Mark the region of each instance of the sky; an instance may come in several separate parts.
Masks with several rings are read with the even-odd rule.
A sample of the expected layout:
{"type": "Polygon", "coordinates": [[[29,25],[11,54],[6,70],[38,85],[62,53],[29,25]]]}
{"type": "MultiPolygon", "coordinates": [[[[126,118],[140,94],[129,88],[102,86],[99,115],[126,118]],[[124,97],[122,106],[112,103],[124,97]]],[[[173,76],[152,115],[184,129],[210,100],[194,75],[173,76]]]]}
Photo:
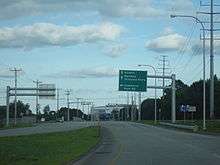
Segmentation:
{"type": "MultiPolygon", "coordinates": [[[[14,86],[14,74],[10,69],[15,67],[23,70],[18,73],[18,87],[35,87],[33,81],[37,79],[46,84],[49,83],[55,84],[57,88],[61,88],[60,95],[60,106],[66,106],[66,101],[65,90],[71,89],[71,100],[75,101],[77,97],[94,102],[96,106],[103,105],[110,103],[126,103],[126,92],[118,92],[118,74],[120,69],[124,69],[147,70],[149,74],[153,74],[152,68],[146,67],[137,67],[138,64],[145,64],[154,66],[157,70],[157,75],[161,74],[162,61],[162,56],[166,56],[166,75],[176,74],[176,77],[189,85],[193,82],[202,78],[202,49],[200,37],[201,36],[200,25],[191,19],[177,18],[171,19],[169,14],[185,14],[195,16],[202,20],[207,21],[209,17],[196,13],[199,11],[208,11],[209,7],[201,7],[199,1],[194,0],[92,0],[10,0],[0,0],[0,94],[0,101],[1,105],[5,105],[5,94],[6,86],[14,86]]],[[[215,74],[220,75],[219,57],[220,49],[220,43],[217,39],[215,42],[215,74]]],[[[19,97],[19,99],[31,105],[31,109],[35,112],[35,97],[19,97]]],[[[40,100],[41,108],[48,104],[50,105],[51,109],[56,109],[56,100],[40,100]]],[[[209,42],[206,42],[206,77],[209,78],[209,42]]],[[[142,93],[142,99],[150,97],[154,97],[154,91],[150,89],[142,93]]],[[[148,80],[148,84],[153,85],[153,80],[148,80]]],[[[158,97],[160,97],[162,92],[158,90],[158,97]]],[[[215,32],[216,39],[219,35],[218,32],[215,32]]],[[[206,32],[206,38],[210,34],[206,32]]],[[[158,80],[158,84],[161,84],[161,80],[158,80]]],[[[217,6],[214,10],[219,11],[217,6]]],[[[214,26],[219,28],[218,23],[214,26]]],[[[220,17],[215,17],[216,21],[220,17]]],[[[209,3],[204,0],[203,3],[209,3]]],[[[204,25],[208,28],[208,24],[204,25]]],[[[165,83],[169,85],[169,81],[165,83]]],[[[12,97],[10,101],[14,101],[12,97]]]]}

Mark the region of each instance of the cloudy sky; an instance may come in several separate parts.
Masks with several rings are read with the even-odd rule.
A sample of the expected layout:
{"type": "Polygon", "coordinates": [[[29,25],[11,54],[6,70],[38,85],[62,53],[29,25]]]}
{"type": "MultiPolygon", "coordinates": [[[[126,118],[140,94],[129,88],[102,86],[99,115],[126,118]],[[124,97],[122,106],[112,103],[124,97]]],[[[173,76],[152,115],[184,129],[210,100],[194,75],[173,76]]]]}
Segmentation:
{"type": "MultiPolygon", "coordinates": [[[[148,64],[157,67],[157,74],[161,74],[161,59],[164,54],[166,57],[167,74],[176,74],[177,78],[189,84],[202,77],[202,60],[201,51],[200,28],[193,20],[187,19],[170,19],[169,14],[185,14],[197,16],[202,20],[207,20],[208,18],[202,15],[196,15],[196,11],[208,11],[207,7],[200,7],[199,1],[195,0],[94,0],[8,0],[0,0],[0,80],[1,104],[5,105],[5,90],[7,85],[13,86],[14,81],[13,74],[9,69],[15,67],[23,69],[19,74],[18,81],[18,87],[30,87],[34,86],[33,80],[38,79],[44,83],[55,83],[58,88],[61,88],[61,106],[65,106],[65,89],[71,89],[71,99],[73,100],[77,97],[82,97],[90,100],[95,101],[96,105],[119,102],[125,102],[126,94],[122,92],[118,92],[118,73],[119,69],[137,69],[148,70],[149,74],[153,74],[151,68],[138,68],[137,64],[148,64]]],[[[219,64],[220,41],[215,41],[215,64],[219,64]]],[[[56,100],[40,100],[42,108],[47,103],[54,108],[56,104],[56,100]]],[[[34,110],[34,97],[25,97],[20,99],[31,104],[34,110]]],[[[206,76],[209,77],[209,71],[208,42],[207,44],[207,59],[206,76]]],[[[154,93],[150,89],[145,93],[143,93],[143,97],[152,97],[154,93]]],[[[215,73],[219,76],[220,66],[215,65],[215,73]]],[[[149,80],[148,85],[154,81],[149,80]]],[[[207,38],[210,33],[206,32],[207,38]]]]}

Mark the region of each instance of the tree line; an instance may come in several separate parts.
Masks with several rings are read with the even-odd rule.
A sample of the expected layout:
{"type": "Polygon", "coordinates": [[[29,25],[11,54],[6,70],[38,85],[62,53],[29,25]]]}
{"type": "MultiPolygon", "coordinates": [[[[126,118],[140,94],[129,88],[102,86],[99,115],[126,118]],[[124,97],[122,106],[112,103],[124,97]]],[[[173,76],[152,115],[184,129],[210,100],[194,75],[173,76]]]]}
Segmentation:
{"type": "MultiPolygon", "coordinates": [[[[65,121],[66,119],[67,121],[67,116],[68,108],[64,107],[62,107],[57,111],[51,110],[50,106],[48,105],[44,106],[43,110],[39,114],[39,115],[34,114],[30,109],[30,105],[27,103],[23,103],[22,101],[18,100],[17,103],[17,118],[21,118],[24,116],[35,116],[39,122],[42,117],[43,119],[44,117],[45,121],[56,120],[63,117],[65,121]]],[[[77,117],[82,118],[86,120],[89,120],[90,117],[86,114],[84,114],[81,110],[73,108],[70,108],[69,110],[70,120],[73,120],[74,117],[77,117]]],[[[14,118],[15,114],[15,109],[14,111],[15,103],[13,102],[9,104],[9,118],[14,118]]],[[[0,120],[2,120],[6,118],[6,106],[0,106],[0,120]]]]}
{"type": "MultiPolygon", "coordinates": [[[[180,111],[180,106],[183,105],[187,105],[196,106],[196,112],[194,112],[194,119],[196,119],[201,120],[203,116],[203,80],[196,81],[194,82],[190,85],[185,84],[180,80],[176,80],[176,115],[177,119],[183,119],[183,112],[180,111]]],[[[171,94],[172,94],[170,89],[165,89],[164,92],[164,96],[161,97],[157,99],[157,108],[158,114],[157,118],[159,119],[166,120],[170,120],[171,118],[171,94]]],[[[142,102],[141,110],[142,114],[142,119],[154,119],[154,99],[147,99],[142,102]]],[[[214,87],[215,85],[214,94],[214,105],[215,109],[214,113],[216,119],[220,119],[220,80],[216,75],[214,78],[214,87]]],[[[209,106],[210,100],[210,96],[209,92],[210,88],[210,80],[206,80],[206,116],[208,120],[209,118],[209,114],[210,110],[209,106]]],[[[186,114],[186,118],[189,119],[191,118],[191,114],[192,113],[188,112],[186,114]]]]}

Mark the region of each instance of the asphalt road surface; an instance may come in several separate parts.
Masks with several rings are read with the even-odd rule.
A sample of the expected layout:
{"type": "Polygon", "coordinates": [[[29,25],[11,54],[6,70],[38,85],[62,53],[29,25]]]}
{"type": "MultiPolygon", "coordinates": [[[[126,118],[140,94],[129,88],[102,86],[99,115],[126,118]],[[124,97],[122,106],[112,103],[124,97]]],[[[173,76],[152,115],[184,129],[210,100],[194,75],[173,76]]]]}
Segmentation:
{"type": "Polygon", "coordinates": [[[77,165],[220,165],[220,136],[202,135],[200,134],[190,133],[173,130],[146,125],[128,122],[103,122],[102,125],[103,139],[98,148],[85,157],[79,161],[74,164],[77,165]]]}
{"type": "Polygon", "coordinates": [[[65,131],[73,130],[81,128],[90,126],[96,124],[93,122],[77,122],[73,121],[75,122],[68,122],[58,123],[60,122],[54,123],[45,123],[39,124],[37,125],[32,127],[18,128],[4,130],[0,130],[0,137],[5,136],[11,136],[24,135],[40,133],[58,132],[65,131]]]}

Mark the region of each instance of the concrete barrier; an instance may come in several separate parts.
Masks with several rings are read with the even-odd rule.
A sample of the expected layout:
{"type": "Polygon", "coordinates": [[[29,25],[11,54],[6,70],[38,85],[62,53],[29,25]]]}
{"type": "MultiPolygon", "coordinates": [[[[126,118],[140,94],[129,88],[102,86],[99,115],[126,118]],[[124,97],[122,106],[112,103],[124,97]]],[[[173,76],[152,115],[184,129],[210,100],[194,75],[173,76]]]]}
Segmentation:
{"type": "Polygon", "coordinates": [[[183,129],[190,130],[194,132],[198,131],[198,126],[196,125],[193,126],[187,125],[176,124],[164,122],[159,122],[159,124],[167,126],[171,126],[171,127],[183,129]]]}

